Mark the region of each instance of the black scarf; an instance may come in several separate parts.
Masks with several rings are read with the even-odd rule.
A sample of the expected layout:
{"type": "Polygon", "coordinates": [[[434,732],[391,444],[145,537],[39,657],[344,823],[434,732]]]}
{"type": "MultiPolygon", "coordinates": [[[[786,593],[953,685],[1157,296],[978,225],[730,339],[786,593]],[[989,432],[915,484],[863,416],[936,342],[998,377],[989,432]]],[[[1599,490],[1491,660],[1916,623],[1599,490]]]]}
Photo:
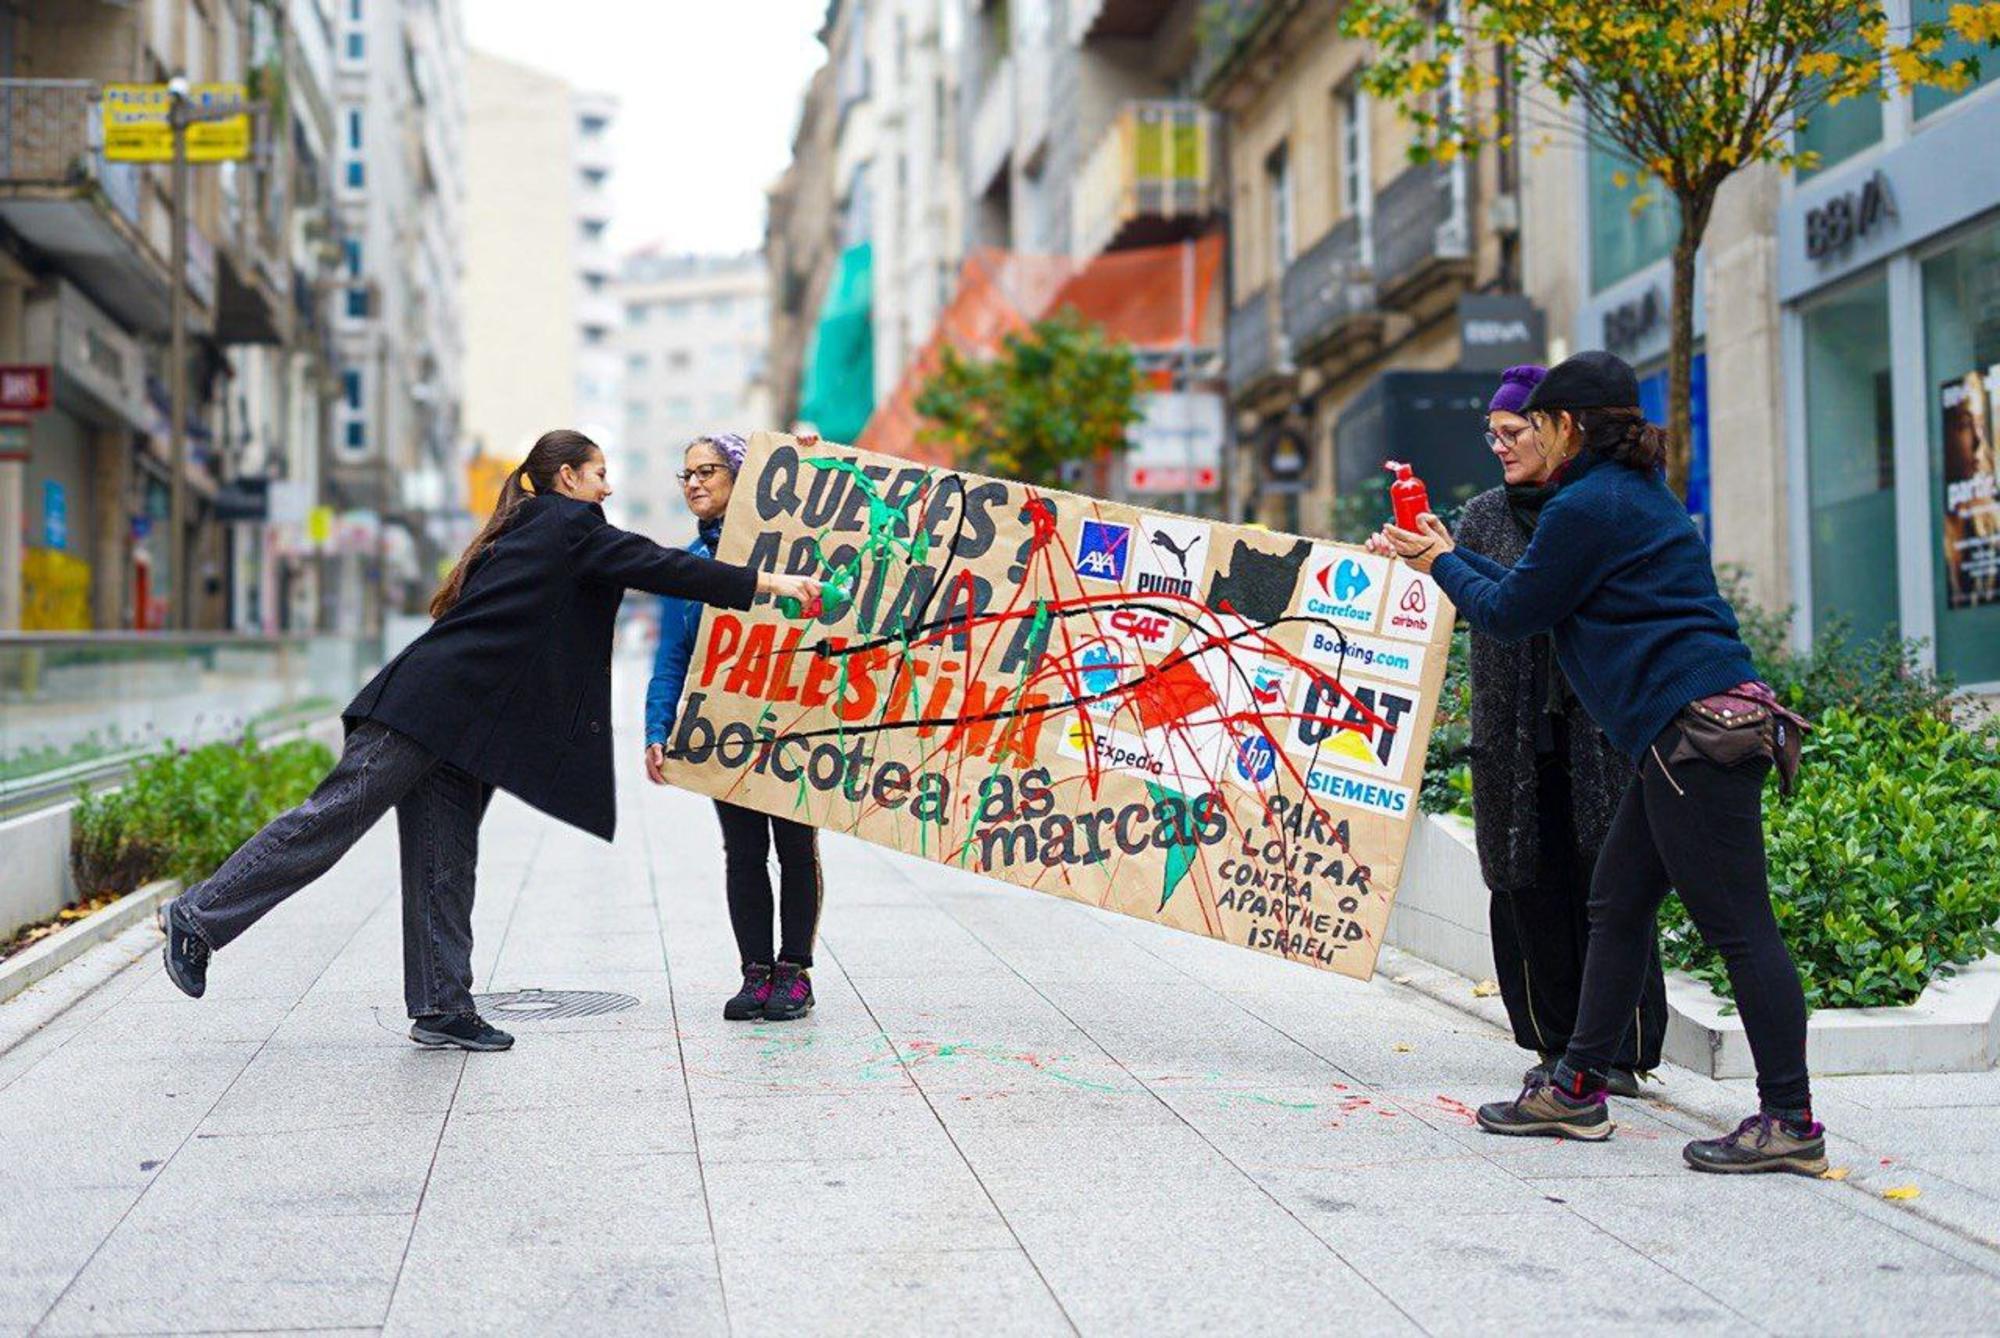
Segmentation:
{"type": "Polygon", "coordinates": [[[698,520],[698,535],[707,546],[712,557],[719,549],[722,527],[722,518],[718,517],[713,519],[698,520]]]}
{"type": "MultiPolygon", "coordinates": [[[[1541,756],[1557,752],[1556,726],[1566,717],[1573,695],[1565,677],[1554,662],[1551,638],[1545,633],[1532,638],[1530,651],[1533,677],[1532,699],[1542,704],[1536,719],[1536,750],[1541,756]]],[[[1544,506],[1558,491],[1558,484],[1552,481],[1544,484],[1505,484],[1507,505],[1525,537],[1532,538],[1544,506]]]]}

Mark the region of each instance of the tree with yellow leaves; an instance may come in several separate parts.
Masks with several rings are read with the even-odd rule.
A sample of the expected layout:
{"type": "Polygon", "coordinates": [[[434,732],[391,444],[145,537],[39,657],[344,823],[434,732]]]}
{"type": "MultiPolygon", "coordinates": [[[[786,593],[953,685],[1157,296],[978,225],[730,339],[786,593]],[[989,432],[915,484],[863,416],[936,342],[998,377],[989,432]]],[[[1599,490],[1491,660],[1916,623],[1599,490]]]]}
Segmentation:
{"type": "Polygon", "coordinates": [[[1350,0],[1340,20],[1345,34],[1370,41],[1376,54],[1363,79],[1367,92],[1399,108],[1418,130],[1411,154],[1421,161],[1474,152],[1487,143],[1509,148],[1520,137],[1575,136],[1633,163],[1643,191],[1632,202],[1637,210],[1662,193],[1678,207],[1678,231],[1672,254],[1669,480],[1678,492],[1685,489],[1690,427],[1694,261],[1720,187],[1736,171],[1755,162],[1809,169],[1815,161],[1794,136],[1820,110],[1852,97],[1880,97],[1924,85],[1957,91],[1979,77],[1977,56],[1950,56],[1945,45],[1954,36],[1971,46],[2000,47],[2000,0],[1953,4],[1943,21],[1893,27],[1887,5],[1853,0],[1418,0],[1350,0]],[[1564,110],[1558,126],[1526,125],[1507,89],[1541,84],[1564,110]]]}

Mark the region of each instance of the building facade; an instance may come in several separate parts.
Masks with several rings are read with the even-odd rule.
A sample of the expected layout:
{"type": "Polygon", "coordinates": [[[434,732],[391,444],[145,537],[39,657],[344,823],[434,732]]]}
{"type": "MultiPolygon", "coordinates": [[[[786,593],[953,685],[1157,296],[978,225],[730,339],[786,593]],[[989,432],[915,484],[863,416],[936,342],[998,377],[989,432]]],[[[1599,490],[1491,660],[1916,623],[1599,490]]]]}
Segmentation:
{"type": "Polygon", "coordinates": [[[620,342],[625,397],[622,449],[616,461],[614,505],[630,527],[669,543],[679,543],[692,525],[676,478],[687,442],[706,433],[726,431],[744,434],[773,425],[765,368],[770,313],[768,269],[757,253],[723,257],[662,255],[648,250],[626,258],[614,293],[624,316],[620,342]]]}
{"type": "Polygon", "coordinates": [[[464,38],[457,0],[339,0],[336,54],[337,124],[336,200],[346,281],[334,315],[340,387],[325,481],[339,520],[343,561],[333,598],[332,623],[345,631],[375,625],[385,613],[416,613],[426,600],[439,564],[463,539],[461,422],[463,343],[460,297],[466,107],[464,38]]]}
{"type": "Polygon", "coordinates": [[[147,629],[164,626],[178,588],[190,628],[272,630],[317,626],[317,557],[297,542],[316,492],[329,377],[325,285],[332,259],[326,154],[331,136],[331,3],[164,0],[145,5],[83,6],[51,2],[11,5],[0,19],[0,99],[4,99],[7,156],[0,172],[0,360],[50,367],[52,399],[0,462],[0,627],[52,630],[147,629]],[[161,84],[178,73],[193,83],[239,83],[262,105],[245,159],[189,167],[186,272],[172,273],[173,196],[165,164],[108,161],[101,145],[105,83],[161,84]],[[169,313],[176,286],[186,302],[186,455],[178,473],[170,443],[169,313]],[[173,571],[172,499],[177,482],[187,500],[183,571],[173,571]]]}
{"type": "Polygon", "coordinates": [[[575,427],[614,453],[622,436],[621,362],[617,334],[621,319],[606,233],[610,223],[611,130],[616,114],[615,99],[575,90],[562,80],[528,66],[475,51],[470,58],[464,337],[466,348],[465,428],[473,452],[512,465],[523,459],[537,437],[553,427],[575,427]]]}

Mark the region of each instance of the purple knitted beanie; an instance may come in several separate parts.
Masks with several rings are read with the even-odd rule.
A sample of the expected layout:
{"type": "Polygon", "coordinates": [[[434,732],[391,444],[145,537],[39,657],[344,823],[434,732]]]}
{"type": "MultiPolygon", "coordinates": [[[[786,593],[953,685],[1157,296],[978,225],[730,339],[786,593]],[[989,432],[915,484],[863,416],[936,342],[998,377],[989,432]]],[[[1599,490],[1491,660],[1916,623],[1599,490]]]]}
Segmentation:
{"type": "Polygon", "coordinates": [[[1501,381],[1489,404],[1488,412],[1506,412],[1519,413],[1533,388],[1547,376],[1549,370],[1542,365],[1526,364],[1509,367],[1502,374],[1501,381]]]}

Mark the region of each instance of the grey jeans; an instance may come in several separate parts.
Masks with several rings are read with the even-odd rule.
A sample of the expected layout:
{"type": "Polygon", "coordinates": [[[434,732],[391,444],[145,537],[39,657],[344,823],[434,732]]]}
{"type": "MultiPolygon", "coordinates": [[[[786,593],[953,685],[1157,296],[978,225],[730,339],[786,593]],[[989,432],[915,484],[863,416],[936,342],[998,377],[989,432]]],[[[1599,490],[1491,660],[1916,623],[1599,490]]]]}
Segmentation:
{"type": "Polygon", "coordinates": [[[478,829],[493,788],[439,759],[403,735],[375,722],[363,722],[350,733],[339,761],[304,802],[273,820],[241,847],[211,876],[178,899],[198,934],[213,950],[224,947],[285,899],[328,871],[392,806],[396,810],[401,849],[402,906],[406,1005],[411,1018],[472,1012],[471,915],[475,892],[478,829]]]}

